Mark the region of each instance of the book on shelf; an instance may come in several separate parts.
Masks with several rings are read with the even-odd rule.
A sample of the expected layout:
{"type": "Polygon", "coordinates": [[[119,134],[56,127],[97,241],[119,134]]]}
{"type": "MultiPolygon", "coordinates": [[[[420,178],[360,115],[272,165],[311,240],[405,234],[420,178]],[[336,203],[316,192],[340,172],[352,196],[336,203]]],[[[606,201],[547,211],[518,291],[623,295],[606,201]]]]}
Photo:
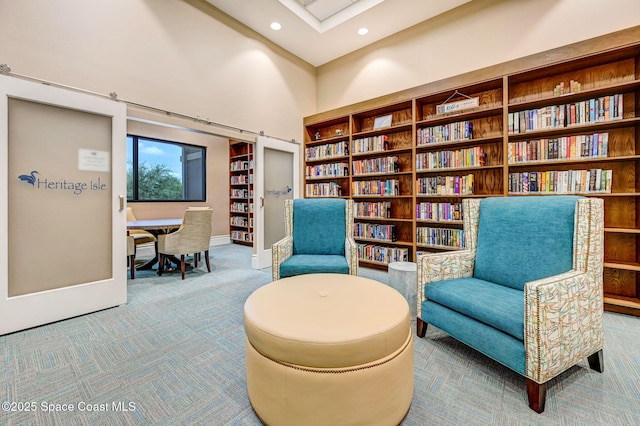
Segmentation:
{"type": "Polygon", "coordinates": [[[396,196],[400,195],[399,179],[388,179],[386,180],[370,180],[356,181],[352,182],[352,195],[363,195],[386,196],[396,196]]]}
{"type": "Polygon", "coordinates": [[[579,170],[559,170],[536,172],[530,171],[509,173],[508,182],[509,193],[514,194],[537,193],[575,194],[580,193],[610,193],[612,188],[612,180],[613,174],[612,170],[607,170],[599,169],[579,170]]]}
{"type": "Polygon", "coordinates": [[[534,131],[566,127],[579,124],[588,124],[622,119],[624,115],[623,100],[624,94],[615,94],[566,104],[552,105],[534,109],[512,112],[508,114],[508,134],[516,134],[534,131]]]}
{"type": "Polygon", "coordinates": [[[450,203],[428,202],[416,203],[416,219],[423,220],[442,221],[442,222],[462,220],[462,208],[461,203],[450,203]]]}
{"type": "Polygon", "coordinates": [[[391,218],[391,202],[386,201],[384,202],[358,202],[354,203],[354,212],[356,217],[369,218],[391,218]]]}
{"type": "Polygon", "coordinates": [[[345,140],[341,142],[315,146],[310,146],[305,148],[305,160],[309,161],[318,160],[328,159],[347,156],[349,155],[348,148],[348,144],[345,140]]]}
{"type": "Polygon", "coordinates": [[[372,244],[360,243],[357,246],[359,260],[386,264],[394,262],[408,261],[409,253],[408,249],[403,248],[380,246],[372,244]]]}
{"type": "Polygon", "coordinates": [[[335,197],[342,196],[342,189],[341,185],[336,182],[329,182],[325,183],[307,183],[305,186],[305,197],[335,197]]]}
{"type": "Polygon", "coordinates": [[[461,121],[451,123],[418,129],[416,143],[419,146],[427,145],[436,143],[462,141],[473,139],[473,123],[470,121],[461,121]]]}
{"type": "Polygon", "coordinates": [[[372,239],[384,241],[393,242],[397,241],[397,234],[395,225],[373,224],[356,222],[354,225],[354,237],[359,238],[372,239]]]}
{"type": "Polygon", "coordinates": [[[416,154],[416,167],[418,171],[423,170],[428,170],[452,168],[475,167],[481,167],[486,165],[486,155],[482,146],[478,146],[470,148],[465,148],[457,150],[448,150],[420,153],[416,154]]]}
{"type": "Polygon", "coordinates": [[[419,196],[441,195],[470,195],[474,194],[474,174],[468,174],[463,176],[445,176],[423,177],[417,179],[416,189],[419,196]]]}
{"type": "Polygon", "coordinates": [[[464,230],[460,229],[446,228],[422,227],[418,227],[417,230],[416,242],[421,245],[434,246],[442,246],[454,248],[464,248],[464,230]]]}
{"type": "Polygon", "coordinates": [[[376,136],[354,139],[352,142],[352,154],[360,154],[376,152],[383,152],[390,149],[389,135],[380,135],[376,136]]]}
{"type": "Polygon", "coordinates": [[[400,171],[400,166],[398,156],[391,156],[387,157],[382,157],[359,160],[352,161],[352,172],[354,176],[361,175],[381,173],[396,173],[400,171]]]}
{"type": "Polygon", "coordinates": [[[554,160],[568,160],[586,158],[606,158],[608,155],[609,135],[608,131],[603,133],[598,133],[566,136],[555,138],[548,138],[524,141],[509,142],[508,147],[508,164],[524,163],[537,161],[554,160]]]}
{"type": "Polygon", "coordinates": [[[323,164],[309,165],[305,167],[305,177],[308,178],[335,177],[344,177],[349,175],[349,170],[348,163],[342,162],[338,163],[329,163],[323,164]]]}

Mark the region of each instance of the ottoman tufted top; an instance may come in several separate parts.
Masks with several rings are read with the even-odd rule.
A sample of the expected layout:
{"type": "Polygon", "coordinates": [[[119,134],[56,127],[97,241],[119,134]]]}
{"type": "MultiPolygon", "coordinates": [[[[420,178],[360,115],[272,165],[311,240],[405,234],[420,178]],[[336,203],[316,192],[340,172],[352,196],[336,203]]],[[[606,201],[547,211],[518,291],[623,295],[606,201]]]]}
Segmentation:
{"type": "Polygon", "coordinates": [[[340,274],[310,274],[285,278],[263,286],[250,295],[244,306],[244,323],[247,338],[254,348],[265,356],[274,360],[307,367],[336,368],[356,366],[379,360],[393,353],[405,343],[410,332],[410,316],[408,303],[404,297],[394,289],[377,281],[356,276],[340,274]]]}

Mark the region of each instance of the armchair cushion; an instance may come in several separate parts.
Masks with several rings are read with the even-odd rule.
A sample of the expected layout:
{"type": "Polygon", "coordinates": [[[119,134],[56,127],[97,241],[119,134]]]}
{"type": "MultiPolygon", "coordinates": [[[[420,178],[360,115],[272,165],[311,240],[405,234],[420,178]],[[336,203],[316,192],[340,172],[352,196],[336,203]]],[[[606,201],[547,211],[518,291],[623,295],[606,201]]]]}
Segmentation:
{"type": "Polygon", "coordinates": [[[295,199],[293,211],[293,254],[322,255],[336,255],[345,256],[345,242],[346,226],[345,203],[344,199],[326,199],[320,204],[311,199],[295,199]],[[319,224],[322,224],[322,234],[318,235],[319,224]]]}
{"type": "Polygon", "coordinates": [[[334,273],[349,274],[349,266],[344,255],[319,255],[300,254],[291,256],[280,265],[280,278],[306,274],[323,273],[334,273]]]}
{"type": "Polygon", "coordinates": [[[459,278],[459,279],[440,281],[426,285],[424,290],[427,300],[446,306],[455,311],[472,318],[499,330],[521,341],[520,345],[524,339],[524,293],[519,290],[474,278],[459,278]]]}
{"type": "Polygon", "coordinates": [[[576,203],[579,197],[573,196],[547,197],[533,208],[530,197],[499,197],[483,199],[480,204],[480,212],[474,277],[524,291],[524,283],[566,272],[573,268],[573,249],[574,223],[576,203]]]}

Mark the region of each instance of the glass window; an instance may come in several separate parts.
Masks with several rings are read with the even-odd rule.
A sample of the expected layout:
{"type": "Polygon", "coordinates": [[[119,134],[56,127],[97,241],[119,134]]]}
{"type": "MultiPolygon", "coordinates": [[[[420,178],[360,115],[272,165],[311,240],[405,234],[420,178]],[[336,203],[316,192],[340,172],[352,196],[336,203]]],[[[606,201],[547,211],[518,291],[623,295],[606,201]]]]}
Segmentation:
{"type": "Polygon", "coordinates": [[[127,136],[127,201],[206,201],[206,172],[205,167],[206,151],[205,147],[191,145],[175,142],[131,135],[127,136]]]}

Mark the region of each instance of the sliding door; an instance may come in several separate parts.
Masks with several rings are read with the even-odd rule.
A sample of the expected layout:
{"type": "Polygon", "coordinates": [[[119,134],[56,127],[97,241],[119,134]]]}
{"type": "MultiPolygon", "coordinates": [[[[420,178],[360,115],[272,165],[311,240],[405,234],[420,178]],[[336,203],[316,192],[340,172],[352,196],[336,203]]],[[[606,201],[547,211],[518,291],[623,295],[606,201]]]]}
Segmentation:
{"type": "Polygon", "coordinates": [[[254,193],[254,216],[257,222],[254,232],[254,239],[256,246],[252,267],[260,269],[271,266],[271,245],[284,237],[285,230],[284,223],[284,200],[297,198],[299,193],[298,185],[299,179],[299,145],[293,143],[267,137],[259,136],[256,143],[254,193]]]}
{"type": "Polygon", "coordinates": [[[126,222],[123,197],[126,192],[125,148],[126,130],[126,105],[106,99],[9,77],[0,76],[0,197],[3,201],[0,210],[0,239],[0,335],[126,303],[126,222]]]}

